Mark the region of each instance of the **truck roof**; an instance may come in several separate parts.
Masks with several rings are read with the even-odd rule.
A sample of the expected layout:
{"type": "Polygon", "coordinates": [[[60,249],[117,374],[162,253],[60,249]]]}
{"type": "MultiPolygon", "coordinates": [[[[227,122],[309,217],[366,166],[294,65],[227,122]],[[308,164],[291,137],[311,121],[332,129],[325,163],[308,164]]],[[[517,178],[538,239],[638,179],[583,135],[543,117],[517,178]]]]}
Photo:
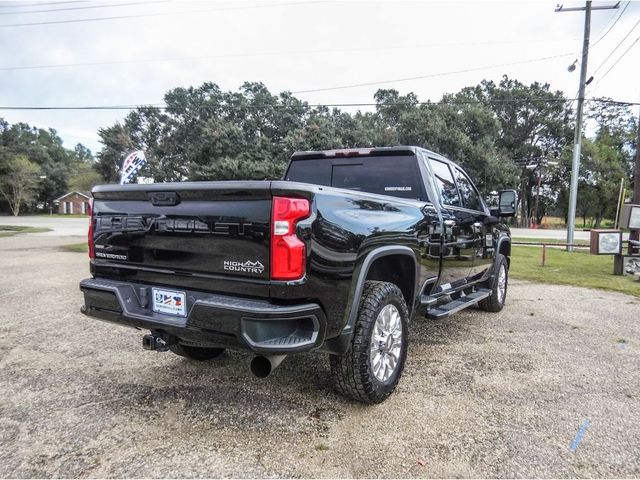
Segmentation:
{"type": "Polygon", "coordinates": [[[413,146],[401,146],[361,148],[322,150],[314,151],[300,151],[296,152],[292,155],[291,160],[332,158],[339,157],[374,156],[388,156],[414,154],[420,151],[444,161],[451,162],[450,160],[437,153],[421,147],[413,146]]]}

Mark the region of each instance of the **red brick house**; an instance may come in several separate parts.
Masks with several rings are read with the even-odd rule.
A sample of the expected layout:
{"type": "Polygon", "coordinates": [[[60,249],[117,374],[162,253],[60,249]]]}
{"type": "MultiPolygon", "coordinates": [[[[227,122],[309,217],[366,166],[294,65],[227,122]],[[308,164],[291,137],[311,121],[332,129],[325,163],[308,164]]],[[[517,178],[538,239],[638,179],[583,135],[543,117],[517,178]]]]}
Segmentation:
{"type": "Polygon", "coordinates": [[[53,201],[58,207],[58,214],[88,214],[88,208],[90,197],[88,192],[82,192],[74,191],[66,194],[53,201]]]}

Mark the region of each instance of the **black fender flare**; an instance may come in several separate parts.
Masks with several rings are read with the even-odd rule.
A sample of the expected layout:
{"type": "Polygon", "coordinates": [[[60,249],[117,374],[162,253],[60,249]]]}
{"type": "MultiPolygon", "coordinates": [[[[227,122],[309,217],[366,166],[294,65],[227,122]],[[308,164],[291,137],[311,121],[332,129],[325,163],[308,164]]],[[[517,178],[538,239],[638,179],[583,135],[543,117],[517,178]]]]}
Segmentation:
{"type": "Polygon", "coordinates": [[[496,256],[500,251],[503,243],[508,243],[511,247],[511,238],[510,236],[506,234],[502,234],[499,238],[495,250],[496,256]]]}
{"type": "Polygon", "coordinates": [[[394,255],[405,255],[411,258],[415,267],[414,292],[414,298],[409,299],[408,306],[411,316],[416,306],[416,301],[420,280],[420,267],[414,251],[410,248],[406,246],[384,246],[375,249],[367,254],[362,261],[354,269],[354,273],[348,301],[348,308],[345,314],[345,325],[341,332],[338,336],[328,340],[323,344],[320,350],[333,354],[342,355],[348,350],[354,331],[354,327],[365,282],[371,265],[378,259],[385,256],[394,255]]]}
{"type": "MultiPolygon", "coordinates": [[[[512,241],[510,235],[506,233],[502,233],[499,237],[495,248],[494,255],[494,260],[493,265],[491,269],[491,273],[488,278],[492,278],[495,274],[495,264],[497,256],[499,253],[504,243],[508,244],[510,248],[512,245],[512,241]]],[[[507,268],[511,267],[510,266],[510,258],[507,258],[507,268]]]]}
{"type": "Polygon", "coordinates": [[[419,275],[419,265],[416,259],[415,253],[410,247],[404,246],[383,246],[375,249],[367,254],[359,266],[354,271],[354,278],[352,282],[351,293],[349,299],[349,309],[346,315],[346,324],[341,335],[352,333],[356,318],[358,313],[358,309],[367,276],[372,264],[378,259],[385,256],[396,255],[404,255],[411,258],[415,268],[414,287],[414,298],[407,299],[407,306],[411,315],[415,306],[415,299],[418,286],[420,280],[419,275]]]}

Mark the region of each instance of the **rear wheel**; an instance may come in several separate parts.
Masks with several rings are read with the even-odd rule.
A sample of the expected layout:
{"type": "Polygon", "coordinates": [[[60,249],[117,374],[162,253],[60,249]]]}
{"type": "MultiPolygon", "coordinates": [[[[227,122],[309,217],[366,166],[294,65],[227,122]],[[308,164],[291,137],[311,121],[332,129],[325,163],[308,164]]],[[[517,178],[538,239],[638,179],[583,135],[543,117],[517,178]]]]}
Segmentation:
{"type": "Polygon", "coordinates": [[[503,308],[506,300],[508,281],[508,264],[505,256],[498,253],[494,265],[494,271],[493,282],[491,286],[491,295],[479,302],[479,308],[485,311],[498,312],[503,308]]]}
{"type": "Polygon", "coordinates": [[[204,361],[216,358],[226,351],[224,348],[203,347],[198,347],[180,344],[174,344],[169,346],[169,350],[175,354],[183,357],[199,361],[204,361]]]}
{"type": "Polygon", "coordinates": [[[365,285],[350,347],[343,356],[330,355],[330,363],[337,390],[344,395],[358,401],[366,403],[379,403],[385,400],[394,390],[401,376],[406,359],[408,338],[408,310],[402,292],[395,284],[368,280],[365,285]]]}

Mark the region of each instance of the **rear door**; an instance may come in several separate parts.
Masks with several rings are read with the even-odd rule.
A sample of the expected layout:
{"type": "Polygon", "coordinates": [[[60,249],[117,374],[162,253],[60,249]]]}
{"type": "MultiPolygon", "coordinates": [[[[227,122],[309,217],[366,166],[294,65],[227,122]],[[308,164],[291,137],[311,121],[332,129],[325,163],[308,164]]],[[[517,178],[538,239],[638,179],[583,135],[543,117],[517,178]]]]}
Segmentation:
{"type": "Polygon", "coordinates": [[[470,179],[463,170],[456,166],[452,165],[457,185],[461,198],[464,209],[470,220],[473,234],[473,258],[471,276],[481,276],[491,265],[493,261],[493,239],[490,228],[486,223],[489,213],[478,191],[470,179]]]}
{"type": "Polygon", "coordinates": [[[442,266],[439,285],[442,291],[464,284],[471,272],[473,264],[474,242],[474,216],[463,208],[453,172],[447,162],[431,158],[429,159],[435,178],[436,186],[440,191],[443,219],[443,245],[442,266]]]}
{"type": "Polygon", "coordinates": [[[95,272],[102,276],[119,276],[168,285],[197,287],[206,290],[242,293],[233,279],[249,281],[251,294],[259,294],[260,284],[265,284],[264,292],[267,296],[270,265],[270,231],[271,203],[270,182],[200,182],[192,183],[120,186],[116,185],[101,186],[94,189],[95,241],[95,272]]]}

